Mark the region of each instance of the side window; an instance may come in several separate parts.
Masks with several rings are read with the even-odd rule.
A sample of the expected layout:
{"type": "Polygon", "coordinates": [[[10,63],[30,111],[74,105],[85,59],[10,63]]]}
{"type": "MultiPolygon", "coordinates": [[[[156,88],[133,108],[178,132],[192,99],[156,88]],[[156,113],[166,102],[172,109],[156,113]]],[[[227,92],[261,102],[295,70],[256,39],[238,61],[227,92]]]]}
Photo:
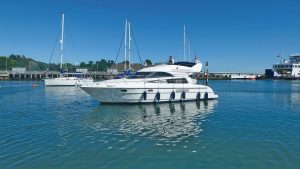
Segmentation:
{"type": "Polygon", "coordinates": [[[164,72],[154,72],[150,73],[147,77],[147,78],[151,78],[164,77],[172,77],[172,75],[168,73],[164,72]]]}
{"type": "Polygon", "coordinates": [[[186,79],[185,78],[179,79],[177,80],[180,80],[180,83],[188,83],[186,79]]]}
{"type": "Polygon", "coordinates": [[[180,84],[184,83],[188,83],[186,79],[185,78],[181,78],[179,79],[167,79],[167,83],[176,83],[180,84]]]}
{"type": "Polygon", "coordinates": [[[148,81],[151,83],[166,83],[166,80],[155,80],[153,81],[148,81]]]}
{"type": "Polygon", "coordinates": [[[168,73],[164,72],[157,72],[153,75],[156,77],[171,77],[172,75],[168,73]]]}

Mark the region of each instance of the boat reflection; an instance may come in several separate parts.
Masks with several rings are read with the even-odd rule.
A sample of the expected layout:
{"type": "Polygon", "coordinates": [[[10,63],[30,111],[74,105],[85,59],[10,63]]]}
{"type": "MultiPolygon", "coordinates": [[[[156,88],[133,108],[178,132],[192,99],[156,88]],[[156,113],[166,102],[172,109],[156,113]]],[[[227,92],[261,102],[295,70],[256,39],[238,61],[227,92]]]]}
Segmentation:
{"type": "Polygon", "coordinates": [[[285,105],[290,105],[290,108],[296,112],[299,112],[300,106],[300,81],[291,81],[290,84],[290,91],[288,93],[290,94],[286,94],[287,98],[286,96],[285,100],[284,100],[280,102],[284,104],[285,105]]]}
{"type": "Polygon", "coordinates": [[[275,88],[272,94],[274,102],[276,105],[288,106],[294,110],[298,111],[300,108],[300,81],[275,81],[273,84],[274,88],[275,88]]]}
{"type": "Polygon", "coordinates": [[[45,86],[45,93],[48,97],[49,96],[57,98],[63,98],[74,99],[78,99],[78,97],[83,96],[87,96],[83,90],[78,87],[72,86],[45,86]]]}
{"type": "Polygon", "coordinates": [[[151,138],[155,137],[156,138],[162,137],[162,139],[181,139],[185,137],[194,136],[202,131],[201,124],[206,117],[212,112],[217,103],[217,99],[205,102],[192,102],[172,103],[152,104],[130,105],[102,105],[86,115],[86,125],[94,131],[100,132],[101,134],[110,133],[115,133],[129,135],[145,136],[151,138]]]}
{"type": "Polygon", "coordinates": [[[65,96],[71,96],[75,95],[79,93],[84,93],[79,87],[71,86],[45,86],[45,92],[46,94],[50,94],[54,96],[60,96],[58,97],[65,96]]]}

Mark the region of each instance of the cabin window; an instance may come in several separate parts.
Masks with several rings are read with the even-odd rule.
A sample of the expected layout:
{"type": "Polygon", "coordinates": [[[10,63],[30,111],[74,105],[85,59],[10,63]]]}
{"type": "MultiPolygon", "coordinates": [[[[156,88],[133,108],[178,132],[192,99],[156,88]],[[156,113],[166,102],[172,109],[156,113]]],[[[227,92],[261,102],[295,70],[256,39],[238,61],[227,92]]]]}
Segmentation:
{"type": "Polygon", "coordinates": [[[152,78],[167,77],[172,77],[172,75],[168,73],[164,72],[138,72],[133,75],[129,76],[129,78],[133,79],[142,78],[152,78]]]}
{"type": "Polygon", "coordinates": [[[172,77],[172,75],[168,73],[164,72],[154,72],[154,73],[149,75],[148,78],[155,77],[172,77]]]}
{"type": "Polygon", "coordinates": [[[152,73],[150,72],[137,72],[133,75],[128,76],[129,79],[135,79],[144,78],[150,74],[152,73]]]}
{"type": "Polygon", "coordinates": [[[178,79],[167,79],[167,82],[170,83],[178,83],[180,84],[184,83],[188,83],[186,79],[185,78],[182,78],[178,79]]]}
{"type": "Polygon", "coordinates": [[[151,83],[166,83],[166,80],[155,80],[153,81],[148,81],[151,83]]]}

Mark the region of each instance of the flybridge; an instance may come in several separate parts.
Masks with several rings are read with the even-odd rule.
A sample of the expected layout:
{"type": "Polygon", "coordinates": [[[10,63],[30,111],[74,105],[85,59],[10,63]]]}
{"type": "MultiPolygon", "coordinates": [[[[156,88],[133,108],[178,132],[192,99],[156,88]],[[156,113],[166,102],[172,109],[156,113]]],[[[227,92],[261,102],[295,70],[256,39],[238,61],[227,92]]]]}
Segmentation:
{"type": "Polygon", "coordinates": [[[137,72],[166,72],[174,74],[182,73],[190,75],[190,74],[199,73],[200,73],[202,69],[202,65],[201,63],[197,63],[181,62],[181,64],[167,65],[159,65],[152,67],[148,67],[140,70],[137,72]],[[189,64],[189,66],[182,65],[185,64],[189,64]]]}

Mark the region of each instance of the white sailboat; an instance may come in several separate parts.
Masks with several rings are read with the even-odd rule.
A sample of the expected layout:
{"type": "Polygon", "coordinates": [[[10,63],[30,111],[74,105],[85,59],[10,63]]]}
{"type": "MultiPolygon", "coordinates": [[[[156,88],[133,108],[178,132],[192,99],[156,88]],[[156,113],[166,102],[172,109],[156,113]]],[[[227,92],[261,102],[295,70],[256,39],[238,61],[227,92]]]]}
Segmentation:
{"type": "Polygon", "coordinates": [[[87,78],[77,77],[83,75],[79,73],[64,73],[63,70],[63,60],[64,42],[64,13],[62,13],[62,21],[61,34],[61,38],[60,42],[61,46],[60,51],[60,71],[61,69],[60,77],[51,79],[47,78],[44,81],[46,86],[80,86],[80,85],[93,82],[93,79],[91,78],[87,78]],[[69,77],[69,75],[73,75],[73,77],[69,77]]]}

